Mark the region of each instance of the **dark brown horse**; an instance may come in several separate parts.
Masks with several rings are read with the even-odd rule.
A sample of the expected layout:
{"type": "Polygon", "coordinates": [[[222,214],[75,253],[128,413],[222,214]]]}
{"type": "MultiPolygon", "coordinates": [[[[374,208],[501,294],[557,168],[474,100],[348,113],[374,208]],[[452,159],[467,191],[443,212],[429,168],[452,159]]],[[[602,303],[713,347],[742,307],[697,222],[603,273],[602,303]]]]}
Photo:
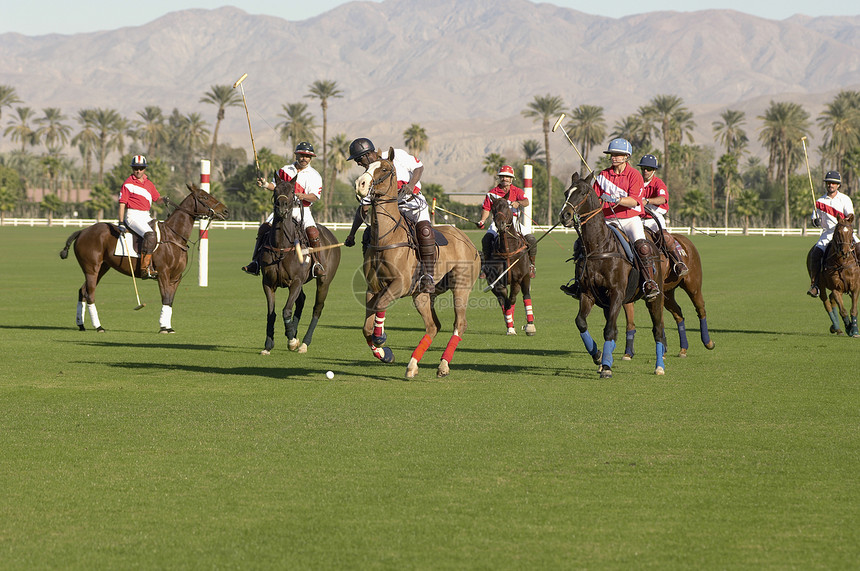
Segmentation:
{"type": "Polygon", "coordinates": [[[503,311],[507,335],[517,335],[514,325],[514,313],[517,296],[522,292],[527,322],[523,329],[529,337],[536,334],[530,290],[530,280],[528,243],[515,224],[513,213],[506,198],[492,198],[491,214],[498,234],[493,246],[492,257],[487,264],[488,269],[487,280],[503,311]]]}
{"type": "Polygon", "coordinates": [[[321,243],[318,259],[327,270],[323,276],[313,276],[309,257],[300,254],[299,249],[306,248],[306,233],[292,217],[293,209],[298,203],[293,182],[280,180],[273,191],[274,211],[274,220],[266,240],[261,246],[259,256],[263,289],[267,302],[267,321],[265,347],[260,354],[269,355],[274,346],[275,296],[277,288],[289,288],[289,295],[282,312],[289,349],[306,354],[324,307],[329,288],[338,268],[341,255],[336,239],[329,229],[320,224],[316,225],[320,233],[321,243]],[[297,337],[298,325],[302,314],[306,298],[302,285],[316,278],[316,292],[312,318],[300,345],[297,337]]]}
{"type": "MultiPolygon", "coordinates": [[[[411,236],[407,219],[403,217],[398,207],[398,192],[395,168],[392,162],[381,159],[367,166],[366,172],[355,181],[358,196],[371,196],[369,219],[370,242],[364,257],[364,271],[367,287],[365,299],[366,317],[363,332],[366,341],[374,355],[384,362],[393,362],[394,356],[390,348],[385,346],[384,318],[386,309],[394,300],[410,295],[424,322],[425,334],[412,354],[406,370],[406,378],[412,378],[418,373],[418,364],[441,327],[435,308],[435,302],[438,295],[450,289],[453,294],[454,328],[437,370],[437,378],[448,375],[453,354],[467,327],[466,312],[471,291],[480,273],[480,257],[472,241],[459,229],[449,226],[436,227],[436,238],[438,253],[434,274],[437,283],[434,294],[420,293],[417,284],[418,259],[416,253],[416,240],[411,236]]],[[[388,156],[393,157],[395,152],[390,148],[388,156]]]]}
{"type": "MultiPolygon", "coordinates": [[[[831,320],[830,332],[839,335],[843,334],[839,321],[840,315],[849,335],[853,337],[860,337],[857,318],[858,312],[858,294],[860,294],[860,269],[855,253],[853,228],[854,218],[853,214],[839,220],[834,230],[832,240],[826,251],[824,266],[820,276],[819,296],[831,320]],[[850,314],[844,306],[843,297],[845,293],[850,293],[852,302],[850,314]],[[830,290],[829,296],[826,290],[830,290]]],[[[808,258],[812,254],[811,249],[808,258]]]]}
{"type": "MultiPolygon", "coordinates": [[[[642,296],[640,273],[628,257],[621,242],[606,223],[602,210],[602,202],[593,189],[593,173],[584,179],[574,172],[571,181],[571,185],[565,193],[565,201],[561,213],[561,223],[566,227],[576,227],[584,250],[584,271],[580,280],[581,290],[576,324],[587,350],[598,367],[601,378],[612,377],[613,351],[616,345],[617,333],[617,320],[623,304],[635,301],[642,296]],[[603,308],[606,322],[603,333],[604,344],[601,352],[587,329],[587,317],[595,304],[603,308]]],[[[656,345],[656,357],[655,374],[661,375],[665,373],[664,356],[665,338],[663,320],[664,299],[661,294],[650,301],[646,301],[652,321],[652,331],[656,345]]],[[[658,264],[653,276],[657,283],[663,283],[663,264],[658,264]]],[[[656,247],[652,245],[652,251],[657,251],[656,247]]]]}
{"type": "MultiPolygon", "coordinates": [[[[224,220],[229,212],[223,204],[207,192],[193,185],[187,185],[190,192],[167,218],[164,222],[157,222],[160,232],[159,242],[153,254],[153,264],[158,273],[157,279],[161,295],[162,307],[159,320],[161,333],[174,333],[171,324],[174,296],[187,264],[188,240],[195,220],[203,218],[224,220]]],[[[112,268],[126,275],[132,275],[132,266],[134,277],[143,277],[144,273],[140,266],[140,259],[115,254],[119,234],[117,225],[101,222],[73,233],[67,240],[64,249],[59,253],[62,259],[67,258],[70,246],[74,241],[74,253],[85,275],[85,282],[79,290],[76,323],[81,331],[85,330],[84,321],[85,305],[93,325],[99,333],[105,331],[99,320],[95,302],[95,289],[101,278],[112,268]]],[[[139,252],[140,241],[138,237],[137,248],[139,252]]]]}
{"type": "MultiPolygon", "coordinates": [[[[681,259],[690,271],[681,279],[672,268],[669,258],[663,258],[663,274],[665,278],[663,290],[665,299],[664,304],[674,318],[678,329],[680,344],[679,357],[686,357],[689,344],[687,339],[685,323],[682,309],[675,298],[675,294],[678,287],[685,291],[695,308],[699,319],[701,341],[708,350],[714,349],[715,344],[710,338],[707,323],[707,316],[702,291],[702,264],[700,256],[693,243],[686,236],[673,234],[673,238],[682,246],[681,259]]],[[[634,319],[634,303],[624,304],[626,320],[626,345],[623,360],[630,360],[634,354],[634,339],[636,330],[634,319]]]]}

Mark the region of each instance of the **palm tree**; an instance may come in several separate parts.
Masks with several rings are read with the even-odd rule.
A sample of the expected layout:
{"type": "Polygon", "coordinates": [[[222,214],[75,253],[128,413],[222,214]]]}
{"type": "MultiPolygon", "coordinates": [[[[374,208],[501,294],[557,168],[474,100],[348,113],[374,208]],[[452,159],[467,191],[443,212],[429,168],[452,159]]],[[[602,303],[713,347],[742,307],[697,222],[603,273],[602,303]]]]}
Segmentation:
{"type": "Polygon", "coordinates": [[[417,157],[421,153],[427,149],[428,145],[428,138],[425,129],[415,122],[408,129],[403,132],[404,142],[407,149],[411,154],[417,157]]]}
{"type": "Polygon", "coordinates": [[[752,190],[748,189],[741,190],[735,199],[734,206],[735,213],[741,216],[743,220],[743,231],[744,235],[748,234],[750,216],[754,216],[759,214],[761,208],[760,203],[760,198],[758,194],[752,190]]]}
{"type": "Polygon", "coordinates": [[[98,181],[101,185],[104,180],[104,166],[108,153],[115,148],[116,140],[116,134],[121,117],[117,111],[113,109],[96,108],[93,112],[93,128],[98,138],[98,142],[96,155],[99,162],[99,173],[98,181]]]}
{"type": "Polygon", "coordinates": [[[484,167],[483,171],[492,176],[495,176],[503,165],[507,163],[507,159],[503,156],[497,153],[493,153],[486,155],[483,161],[484,167]]]}
{"type": "Polygon", "coordinates": [[[14,87],[9,85],[0,85],[0,118],[2,118],[2,109],[22,102],[18,96],[14,87]]]}
{"type": "Polygon", "coordinates": [[[295,148],[298,142],[303,141],[314,142],[313,131],[316,127],[314,117],[307,112],[307,104],[303,103],[289,103],[281,106],[285,112],[279,115],[285,119],[275,127],[280,129],[281,140],[285,142],[290,141],[291,145],[291,150],[295,148]]]}
{"type": "Polygon", "coordinates": [[[682,198],[680,207],[677,210],[679,216],[688,217],[692,220],[689,226],[696,227],[698,219],[705,217],[710,211],[708,201],[703,192],[697,188],[691,188],[682,198]]]}
{"type": "Polygon", "coordinates": [[[548,94],[544,96],[535,96],[534,100],[528,104],[526,109],[521,112],[524,116],[541,122],[545,140],[544,145],[546,159],[547,179],[547,225],[551,225],[553,212],[552,197],[552,182],[551,159],[549,143],[550,123],[552,119],[559,115],[564,107],[564,103],[561,97],[548,94]]]}
{"type": "Polygon", "coordinates": [[[712,122],[712,126],[714,134],[714,140],[725,146],[726,153],[738,156],[742,153],[748,142],[748,138],[745,131],[742,127],[746,122],[744,111],[727,109],[720,114],[721,120],[712,122]]]}
{"type": "Polygon", "coordinates": [[[692,121],[692,115],[683,105],[683,99],[675,95],[662,94],[652,98],[648,106],[642,109],[643,113],[660,124],[660,130],[663,141],[663,158],[664,167],[667,177],[669,170],[669,144],[674,141],[681,142],[685,128],[677,126],[678,121],[685,122],[687,126],[696,126],[692,121]],[[680,136],[675,136],[680,132],[680,136]]]}
{"type": "Polygon", "coordinates": [[[785,217],[784,224],[787,229],[790,225],[789,182],[789,174],[797,165],[802,155],[801,137],[809,135],[809,113],[799,104],[788,102],[777,102],[771,101],[770,106],[760,118],[764,123],[760,133],[759,139],[765,147],[769,149],[770,155],[777,168],[777,173],[782,177],[784,184],[784,201],[785,217]]]}
{"type": "Polygon", "coordinates": [[[732,186],[735,180],[739,179],[738,166],[738,159],[736,155],[729,153],[725,153],[720,158],[718,162],[718,172],[724,183],[724,197],[725,201],[724,206],[724,227],[728,227],[728,219],[729,207],[732,190],[732,186]]]}
{"type": "Polygon", "coordinates": [[[153,155],[161,144],[167,141],[167,128],[165,124],[165,119],[161,108],[157,106],[146,106],[143,111],[138,111],[138,115],[141,119],[135,121],[136,133],[136,138],[145,146],[147,155],[153,155]]]}
{"type": "Polygon", "coordinates": [[[45,210],[47,214],[47,225],[52,226],[53,217],[56,213],[61,211],[63,207],[63,202],[56,194],[50,193],[52,194],[45,194],[40,204],[41,208],[45,210]]]}
{"type": "Polygon", "coordinates": [[[21,153],[25,152],[27,143],[34,147],[38,142],[38,135],[36,130],[30,125],[30,121],[35,119],[35,112],[30,107],[16,107],[17,116],[13,121],[17,120],[17,123],[12,123],[4,130],[4,135],[10,135],[13,142],[21,140],[21,153]]]}
{"type": "Polygon", "coordinates": [[[93,154],[98,145],[99,141],[98,136],[95,130],[95,109],[80,109],[76,119],[81,127],[81,130],[72,138],[71,143],[77,145],[83,159],[85,168],[84,187],[89,188],[91,180],[93,154]]]}
{"type": "Polygon", "coordinates": [[[348,149],[351,141],[345,133],[339,133],[327,143],[331,150],[331,169],[330,182],[328,188],[333,188],[335,180],[338,174],[346,170],[348,166],[347,159],[349,155],[348,149]]]}
{"type": "Polygon", "coordinates": [[[318,80],[309,86],[309,93],[304,97],[319,99],[322,110],[323,118],[322,134],[323,150],[323,180],[325,180],[326,172],[328,164],[327,137],[327,112],[329,99],[342,97],[342,92],[338,89],[336,81],[328,80],[318,80]]]}
{"type": "Polygon", "coordinates": [[[651,119],[642,112],[644,108],[640,108],[639,112],[633,115],[629,115],[617,121],[613,126],[613,130],[608,137],[613,138],[625,138],[630,142],[634,149],[646,150],[650,150],[652,142],[652,137],[654,130],[654,126],[651,119]]]}
{"type": "Polygon", "coordinates": [[[836,169],[842,171],[844,158],[850,150],[860,145],[860,92],[843,90],[830,102],[816,120],[824,132],[824,147],[833,153],[836,169]]]}
{"type": "Polygon", "coordinates": [[[530,163],[545,163],[545,153],[538,140],[530,139],[523,142],[521,148],[523,152],[525,162],[530,163]]]}
{"type": "Polygon", "coordinates": [[[213,104],[217,107],[216,122],[212,137],[212,141],[210,149],[210,161],[214,167],[214,158],[220,124],[224,119],[226,112],[226,108],[234,106],[242,106],[242,100],[241,95],[230,85],[212,85],[209,90],[200,100],[200,102],[213,104]]]}
{"type": "Polygon", "coordinates": [[[35,120],[37,124],[41,125],[37,132],[39,139],[43,141],[50,154],[57,154],[62,147],[68,144],[71,127],[63,123],[66,117],[60,108],[43,108],[44,116],[35,120]]]}
{"type": "Polygon", "coordinates": [[[566,127],[570,134],[572,139],[578,143],[582,153],[583,163],[581,169],[588,164],[588,157],[591,150],[606,138],[606,126],[603,107],[583,104],[572,110],[571,118],[566,127]]]}

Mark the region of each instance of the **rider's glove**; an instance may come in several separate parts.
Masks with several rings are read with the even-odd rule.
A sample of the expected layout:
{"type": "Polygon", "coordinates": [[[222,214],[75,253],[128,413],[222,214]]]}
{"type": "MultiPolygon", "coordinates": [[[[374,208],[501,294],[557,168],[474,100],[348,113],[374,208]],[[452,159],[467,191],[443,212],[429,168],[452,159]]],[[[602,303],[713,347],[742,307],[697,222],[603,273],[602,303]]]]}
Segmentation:
{"type": "Polygon", "coordinates": [[[604,201],[611,204],[617,204],[619,200],[619,198],[611,196],[608,196],[604,201]]]}
{"type": "Polygon", "coordinates": [[[476,222],[476,226],[480,229],[482,229],[485,227],[485,223],[484,220],[479,220],[481,221],[476,222]]]}
{"type": "Polygon", "coordinates": [[[818,228],[822,227],[821,226],[821,219],[817,217],[816,217],[812,219],[812,225],[818,228]]]}
{"type": "Polygon", "coordinates": [[[117,226],[120,233],[120,234],[124,234],[127,230],[125,226],[124,226],[122,222],[119,222],[117,226]]]}
{"type": "Polygon", "coordinates": [[[344,246],[349,247],[353,247],[355,244],[355,239],[353,235],[348,235],[344,241],[344,246]]]}

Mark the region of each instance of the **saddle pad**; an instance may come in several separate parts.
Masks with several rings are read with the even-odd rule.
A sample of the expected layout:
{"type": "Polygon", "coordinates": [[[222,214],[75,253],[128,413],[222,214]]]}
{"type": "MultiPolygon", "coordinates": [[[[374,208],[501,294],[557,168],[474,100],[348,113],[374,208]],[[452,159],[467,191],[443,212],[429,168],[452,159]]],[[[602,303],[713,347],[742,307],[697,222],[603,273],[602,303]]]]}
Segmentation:
{"type": "Polygon", "coordinates": [[[118,256],[136,258],[140,257],[139,256],[134,247],[134,240],[130,232],[123,233],[117,241],[114,254],[118,256]]]}
{"type": "Polygon", "coordinates": [[[444,246],[448,245],[448,241],[446,237],[438,230],[434,228],[435,242],[436,246],[444,246]]]}
{"type": "Polygon", "coordinates": [[[614,232],[617,238],[621,244],[624,250],[625,255],[628,261],[633,262],[634,259],[632,250],[628,240],[621,230],[616,227],[612,225],[608,224],[609,228],[614,232]]]}

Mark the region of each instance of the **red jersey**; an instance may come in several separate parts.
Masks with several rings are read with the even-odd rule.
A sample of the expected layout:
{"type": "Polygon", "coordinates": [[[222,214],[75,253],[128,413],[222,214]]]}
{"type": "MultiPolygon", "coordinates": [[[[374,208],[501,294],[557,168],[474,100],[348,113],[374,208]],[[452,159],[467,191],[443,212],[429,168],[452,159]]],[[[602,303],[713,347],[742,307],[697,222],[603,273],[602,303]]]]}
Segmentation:
{"type": "Polygon", "coordinates": [[[626,163],[623,172],[617,175],[611,167],[601,171],[594,181],[594,191],[604,200],[612,199],[614,201],[628,196],[635,199],[638,204],[632,208],[608,202],[604,203],[603,208],[604,215],[607,219],[616,218],[622,219],[641,216],[643,210],[642,206],[644,186],[644,181],[639,171],[626,163]]]}
{"type": "MultiPolygon", "coordinates": [[[[493,197],[505,197],[505,195],[509,193],[508,200],[509,204],[514,201],[519,202],[525,200],[525,195],[524,190],[512,184],[507,192],[498,186],[495,187],[488,192],[482,204],[482,209],[487,212],[491,211],[493,197]]],[[[518,217],[518,209],[512,209],[513,215],[518,217]]]]}
{"type": "Polygon", "coordinates": [[[144,175],[143,179],[136,178],[131,174],[122,185],[119,202],[125,204],[129,210],[150,211],[152,203],[158,201],[160,196],[154,184],[144,175]]]}
{"type": "MultiPolygon", "coordinates": [[[[643,199],[646,198],[650,199],[660,197],[665,198],[667,202],[653,207],[663,215],[666,215],[668,211],[668,192],[666,184],[658,177],[654,175],[649,182],[644,183],[644,188],[643,199]]],[[[643,217],[648,218],[652,218],[646,211],[643,217]]]]}

